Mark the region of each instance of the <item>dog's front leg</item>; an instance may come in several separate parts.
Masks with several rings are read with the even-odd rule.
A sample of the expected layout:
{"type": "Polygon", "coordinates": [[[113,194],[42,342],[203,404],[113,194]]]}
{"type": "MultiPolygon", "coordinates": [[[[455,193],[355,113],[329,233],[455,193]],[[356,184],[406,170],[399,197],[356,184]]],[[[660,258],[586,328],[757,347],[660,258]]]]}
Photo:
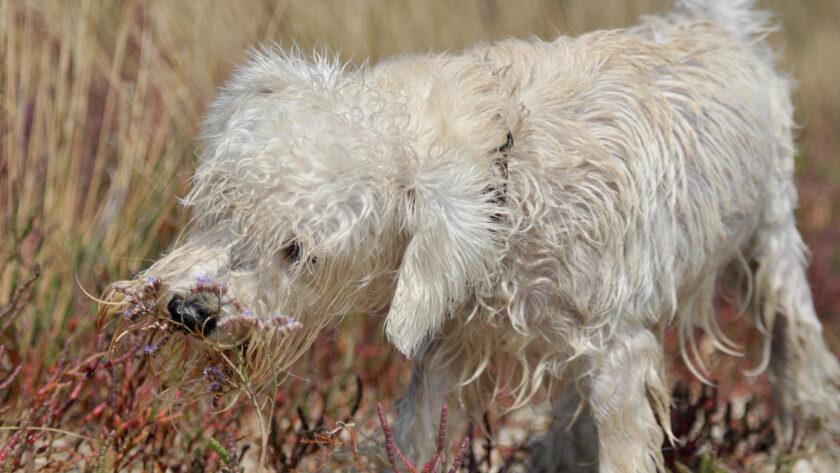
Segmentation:
{"type": "Polygon", "coordinates": [[[661,348],[656,336],[650,331],[640,327],[633,330],[614,333],[605,350],[593,360],[594,364],[591,381],[590,406],[598,428],[599,442],[599,464],[601,473],[632,473],[664,471],[661,449],[664,433],[657,420],[668,428],[668,416],[669,394],[664,381],[661,348]]]}
{"type": "Polygon", "coordinates": [[[406,392],[397,405],[398,416],[394,426],[395,440],[404,453],[414,462],[421,465],[430,459],[435,452],[440,412],[450,390],[448,369],[441,366],[434,366],[434,343],[420,352],[414,361],[410,384],[406,392]]]}

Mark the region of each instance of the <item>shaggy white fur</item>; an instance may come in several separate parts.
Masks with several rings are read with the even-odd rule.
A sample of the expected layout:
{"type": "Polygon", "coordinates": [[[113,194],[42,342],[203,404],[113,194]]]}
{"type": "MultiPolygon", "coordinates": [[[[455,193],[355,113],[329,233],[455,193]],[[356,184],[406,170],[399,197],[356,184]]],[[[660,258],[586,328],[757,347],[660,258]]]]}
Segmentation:
{"type": "MultiPolygon", "coordinates": [[[[790,80],[774,70],[773,53],[762,40],[769,31],[767,14],[752,10],[752,0],[680,0],[675,13],[645,19],[634,29],[593,32],[576,38],[513,40],[481,45],[457,54],[405,56],[352,70],[321,56],[311,60],[274,50],[258,53],[235,75],[210,108],[205,128],[206,145],[188,199],[197,221],[185,241],[147,271],[163,279],[168,295],[184,292],[200,275],[228,285],[232,294],[262,318],[277,312],[297,316],[308,336],[342,313],[386,313],[385,330],[393,346],[416,360],[415,375],[399,411],[398,439],[413,456],[428,456],[435,444],[434,414],[445,401],[476,415],[503,389],[521,406],[537,392],[557,392],[572,384],[588,405],[597,426],[600,472],[646,472],[664,470],[660,447],[669,434],[669,391],[663,366],[662,329],[672,323],[680,328],[685,360],[701,378],[706,374],[692,335],[699,326],[722,351],[736,352],[715,321],[712,301],[719,280],[740,280],[742,301],[754,308],[767,340],[761,368],[769,366],[774,377],[781,443],[821,454],[837,468],[840,407],[838,362],[823,340],[805,274],[805,249],[795,225],[794,150],[790,80]]],[[[295,355],[272,344],[271,360],[295,355]]],[[[291,344],[298,353],[307,343],[291,344]]],[[[218,319],[233,309],[224,305],[218,319]]]]}

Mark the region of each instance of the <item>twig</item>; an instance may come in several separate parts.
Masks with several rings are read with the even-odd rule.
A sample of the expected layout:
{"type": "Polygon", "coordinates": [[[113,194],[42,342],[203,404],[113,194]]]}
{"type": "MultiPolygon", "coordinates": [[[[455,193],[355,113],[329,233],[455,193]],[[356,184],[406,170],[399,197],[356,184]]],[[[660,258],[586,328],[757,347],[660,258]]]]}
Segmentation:
{"type": "Polygon", "coordinates": [[[0,390],[6,390],[16,378],[20,372],[22,367],[19,365],[14,368],[14,369],[10,375],[0,385],[0,390]]]}
{"type": "Polygon", "coordinates": [[[103,444],[100,448],[96,461],[96,465],[95,469],[96,473],[104,473],[105,471],[107,454],[114,442],[115,432],[114,430],[111,430],[105,440],[103,444]]]}
{"type": "Polygon", "coordinates": [[[446,434],[448,418],[448,408],[443,404],[441,411],[437,441],[437,446],[436,451],[431,460],[423,467],[423,473],[431,473],[436,472],[443,458],[446,442],[446,434]]]}
{"type": "Polygon", "coordinates": [[[22,433],[27,431],[33,416],[33,411],[26,411],[23,415],[18,429],[14,433],[0,452],[0,465],[2,465],[4,471],[11,471],[14,467],[13,453],[15,448],[20,440],[22,433]]]}
{"type": "Polygon", "coordinates": [[[0,431],[6,430],[15,431],[27,430],[28,431],[39,431],[56,433],[74,437],[92,442],[96,440],[91,437],[80,434],[74,432],[51,427],[41,426],[30,426],[26,427],[20,426],[0,426],[0,431]]]}
{"type": "Polygon", "coordinates": [[[409,469],[410,473],[416,473],[416,468],[407,458],[395,443],[393,436],[393,431],[391,426],[388,422],[383,409],[382,405],[378,403],[377,406],[377,412],[385,437],[387,458],[394,469],[395,473],[400,473],[400,470],[395,459],[399,458],[402,463],[409,469]]]}
{"type": "Polygon", "coordinates": [[[396,462],[396,448],[394,443],[392,430],[385,416],[383,407],[379,402],[376,409],[385,438],[386,454],[390,464],[396,473],[399,473],[399,469],[396,462]]]}
{"type": "Polygon", "coordinates": [[[470,445],[470,441],[468,437],[465,437],[462,441],[459,450],[456,455],[454,459],[451,467],[447,473],[456,473],[460,467],[464,457],[470,445]]]}
{"type": "MultiPolygon", "coordinates": [[[[40,266],[36,264],[32,269],[32,273],[28,279],[23,282],[20,286],[16,288],[7,304],[0,307],[0,319],[3,319],[17,311],[23,302],[26,302],[31,296],[33,285],[40,275],[40,266]]],[[[9,320],[2,320],[2,325],[0,329],[5,330],[5,328],[11,324],[14,319],[10,318],[9,320]]]]}

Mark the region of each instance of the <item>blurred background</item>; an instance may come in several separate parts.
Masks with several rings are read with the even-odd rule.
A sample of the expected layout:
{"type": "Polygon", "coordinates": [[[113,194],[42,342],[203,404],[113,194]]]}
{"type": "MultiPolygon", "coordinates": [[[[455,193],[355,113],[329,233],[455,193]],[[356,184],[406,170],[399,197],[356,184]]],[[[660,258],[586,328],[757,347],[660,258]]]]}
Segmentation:
{"type": "MultiPolygon", "coordinates": [[[[177,201],[186,193],[200,143],[196,138],[205,108],[232,69],[246,57],[246,50],[267,43],[330,51],[354,65],[403,53],[456,50],[481,40],[534,36],[545,38],[634,24],[639,15],[669,10],[671,2],[658,0],[382,1],[373,0],[201,1],[0,0],[0,421],[0,465],[30,465],[58,470],[84,464],[133,469],[164,469],[175,464],[204,469],[231,467],[248,443],[245,422],[230,413],[201,418],[190,412],[158,413],[154,398],[154,376],[142,362],[125,359],[95,371],[108,342],[96,333],[96,303],[87,294],[100,295],[108,283],[131,276],[160,254],[190,218],[177,201]],[[195,421],[202,429],[185,428],[174,419],[195,421]]],[[[799,82],[795,95],[799,133],[798,179],[801,197],[800,226],[814,255],[810,274],[819,313],[828,326],[829,344],[840,348],[840,22],[840,2],[834,0],[760,1],[761,6],[777,12],[782,31],[770,38],[780,52],[779,65],[799,82]]],[[[357,415],[352,394],[361,387],[367,396],[359,411],[369,418],[371,402],[396,398],[402,390],[407,365],[392,354],[375,326],[366,321],[352,321],[339,335],[328,332],[301,369],[308,377],[278,396],[279,421],[272,460],[279,470],[290,467],[295,448],[319,456],[325,449],[299,442],[302,426],[317,419],[306,402],[316,403],[323,419],[339,419],[345,407],[357,415]]],[[[518,446],[494,453],[496,459],[510,457],[518,446]]],[[[493,419],[501,426],[507,418],[500,414],[493,419]]]]}

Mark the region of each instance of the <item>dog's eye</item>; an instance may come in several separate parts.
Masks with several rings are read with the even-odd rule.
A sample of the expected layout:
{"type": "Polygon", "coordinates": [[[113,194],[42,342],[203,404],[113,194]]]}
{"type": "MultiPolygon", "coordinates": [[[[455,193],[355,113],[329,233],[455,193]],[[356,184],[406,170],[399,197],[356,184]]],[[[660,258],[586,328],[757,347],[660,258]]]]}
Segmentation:
{"type": "Polygon", "coordinates": [[[299,262],[302,252],[300,244],[297,241],[293,240],[284,247],[283,251],[287,259],[292,262],[299,262]]]}
{"type": "MultiPolygon", "coordinates": [[[[301,259],[303,252],[301,245],[296,240],[292,240],[282,250],[286,260],[294,264],[299,263],[301,259]]],[[[318,259],[315,255],[308,255],[307,264],[312,265],[317,263],[318,259]]]]}

